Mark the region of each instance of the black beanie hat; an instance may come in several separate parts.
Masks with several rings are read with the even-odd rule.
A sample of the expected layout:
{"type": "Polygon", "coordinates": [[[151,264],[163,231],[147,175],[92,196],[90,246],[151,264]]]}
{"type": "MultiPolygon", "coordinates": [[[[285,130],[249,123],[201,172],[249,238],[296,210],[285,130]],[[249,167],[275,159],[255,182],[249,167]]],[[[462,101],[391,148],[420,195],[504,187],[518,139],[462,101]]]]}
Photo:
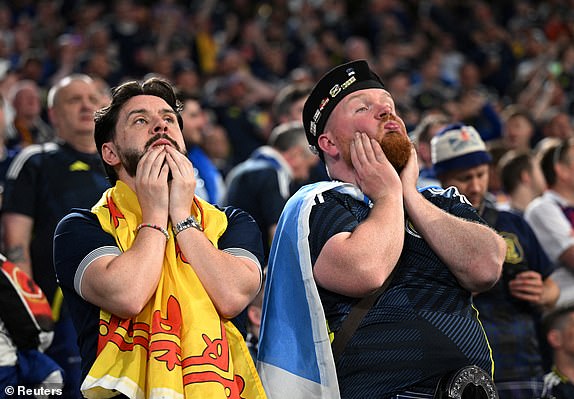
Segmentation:
{"type": "Polygon", "coordinates": [[[312,90],[304,105],[302,118],[307,138],[310,145],[319,151],[317,143],[318,136],[323,132],[327,119],[335,107],[343,98],[349,94],[362,89],[377,88],[384,89],[383,83],[379,76],[370,69],[368,63],[364,60],[357,60],[337,66],[325,74],[317,83],[312,90]]]}

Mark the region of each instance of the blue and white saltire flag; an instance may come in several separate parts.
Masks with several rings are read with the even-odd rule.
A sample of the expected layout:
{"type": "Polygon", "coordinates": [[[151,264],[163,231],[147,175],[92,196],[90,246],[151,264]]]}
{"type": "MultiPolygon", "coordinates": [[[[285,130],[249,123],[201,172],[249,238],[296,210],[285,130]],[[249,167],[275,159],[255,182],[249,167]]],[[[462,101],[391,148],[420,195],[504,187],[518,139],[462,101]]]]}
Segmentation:
{"type": "Polygon", "coordinates": [[[271,399],[336,399],[340,397],[334,361],[325,316],[313,276],[308,239],[309,231],[309,216],[317,195],[334,188],[364,200],[364,196],[354,185],[338,182],[319,182],[302,188],[289,199],[278,222],[270,254],[265,288],[257,365],[260,376],[267,395],[271,399]]]}

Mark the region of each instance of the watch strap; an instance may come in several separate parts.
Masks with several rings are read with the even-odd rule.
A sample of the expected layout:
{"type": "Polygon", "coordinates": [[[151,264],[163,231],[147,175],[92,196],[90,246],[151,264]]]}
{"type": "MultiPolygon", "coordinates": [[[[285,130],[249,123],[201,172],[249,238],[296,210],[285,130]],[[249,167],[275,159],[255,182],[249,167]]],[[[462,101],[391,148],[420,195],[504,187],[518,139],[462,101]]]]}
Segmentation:
{"type": "Polygon", "coordinates": [[[197,220],[193,215],[188,216],[188,217],[177,223],[173,226],[173,230],[174,236],[177,236],[180,232],[189,228],[194,228],[200,231],[203,231],[203,229],[199,222],[197,220]]]}

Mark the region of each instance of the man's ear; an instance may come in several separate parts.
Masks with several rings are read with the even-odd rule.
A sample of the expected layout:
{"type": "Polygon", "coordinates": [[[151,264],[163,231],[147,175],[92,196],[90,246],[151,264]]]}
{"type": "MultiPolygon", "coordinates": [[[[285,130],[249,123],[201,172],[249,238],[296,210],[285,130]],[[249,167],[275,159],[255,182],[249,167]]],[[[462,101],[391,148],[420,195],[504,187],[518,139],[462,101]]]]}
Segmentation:
{"type": "Polygon", "coordinates": [[[329,132],[326,132],[321,134],[318,138],[318,144],[317,144],[319,148],[324,154],[328,155],[333,158],[339,154],[339,150],[336,145],[334,141],[333,141],[329,132]]]}
{"type": "Polygon", "coordinates": [[[261,316],[262,311],[261,307],[259,307],[254,305],[250,305],[247,309],[247,315],[250,323],[255,326],[260,327],[261,323],[261,316]]]}
{"type": "Polygon", "coordinates": [[[430,164],[432,162],[431,157],[431,148],[429,143],[420,141],[418,144],[417,154],[425,163],[429,163],[430,164]]]}
{"type": "Polygon", "coordinates": [[[47,111],[49,121],[52,126],[57,127],[58,125],[58,121],[57,114],[54,110],[53,108],[49,108],[47,111]]]}
{"type": "Polygon", "coordinates": [[[282,154],[285,159],[288,163],[290,163],[292,159],[296,159],[297,156],[300,152],[300,147],[298,146],[292,146],[292,147],[283,152],[282,154]]]}
{"type": "Polygon", "coordinates": [[[111,166],[115,166],[119,164],[120,162],[120,158],[119,158],[116,146],[111,142],[107,142],[102,145],[102,158],[105,163],[111,166]]]}
{"type": "Polygon", "coordinates": [[[532,177],[529,171],[527,170],[522,170],[519,177],[519,181],[523,182],[524,183],[530,184],[532,177]]]}
{"type": "Polygon", "coordinates": [[[561,333],[560,331],[556,329],[551,329],[547,334],[547,340],[549,344],[552,348],[557,348],[561,346],[562,342],[562,338],[561,333]]]}
{"type": "Polygon", "coordinates": [[[555,173],[557,177],[559,177],[563,179],[568,177],[570,173],[570,169],[568,166],[561,162],[557,162],[554,166],[555,173]]]}

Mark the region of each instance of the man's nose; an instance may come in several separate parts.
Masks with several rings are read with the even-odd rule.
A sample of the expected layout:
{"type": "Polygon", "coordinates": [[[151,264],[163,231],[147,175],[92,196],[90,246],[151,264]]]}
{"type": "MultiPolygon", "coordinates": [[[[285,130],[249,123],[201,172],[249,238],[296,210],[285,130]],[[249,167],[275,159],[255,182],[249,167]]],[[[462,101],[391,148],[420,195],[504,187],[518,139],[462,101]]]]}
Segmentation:
{"type": "Polygon", "coordinates": [[[472,193],[480,193],[482,190],[482,184],[481,180],[477,178],[473,178],[470,182],[469,186],[472,193]]]}
{"type": "Polygon", "coordinates": [[[153,130],[155,132],[153,133],[166,132],[168,129],[168,125],[166,121],[161,118],[159,118],[159,119],[156,123],[153,130]]]}
{"type": "Polygon", "coordinates": [[[386,104],[376,105],[376,118],[382,120],[390,118],[392,114],[392,109],[390,105],[386,104]]]}

